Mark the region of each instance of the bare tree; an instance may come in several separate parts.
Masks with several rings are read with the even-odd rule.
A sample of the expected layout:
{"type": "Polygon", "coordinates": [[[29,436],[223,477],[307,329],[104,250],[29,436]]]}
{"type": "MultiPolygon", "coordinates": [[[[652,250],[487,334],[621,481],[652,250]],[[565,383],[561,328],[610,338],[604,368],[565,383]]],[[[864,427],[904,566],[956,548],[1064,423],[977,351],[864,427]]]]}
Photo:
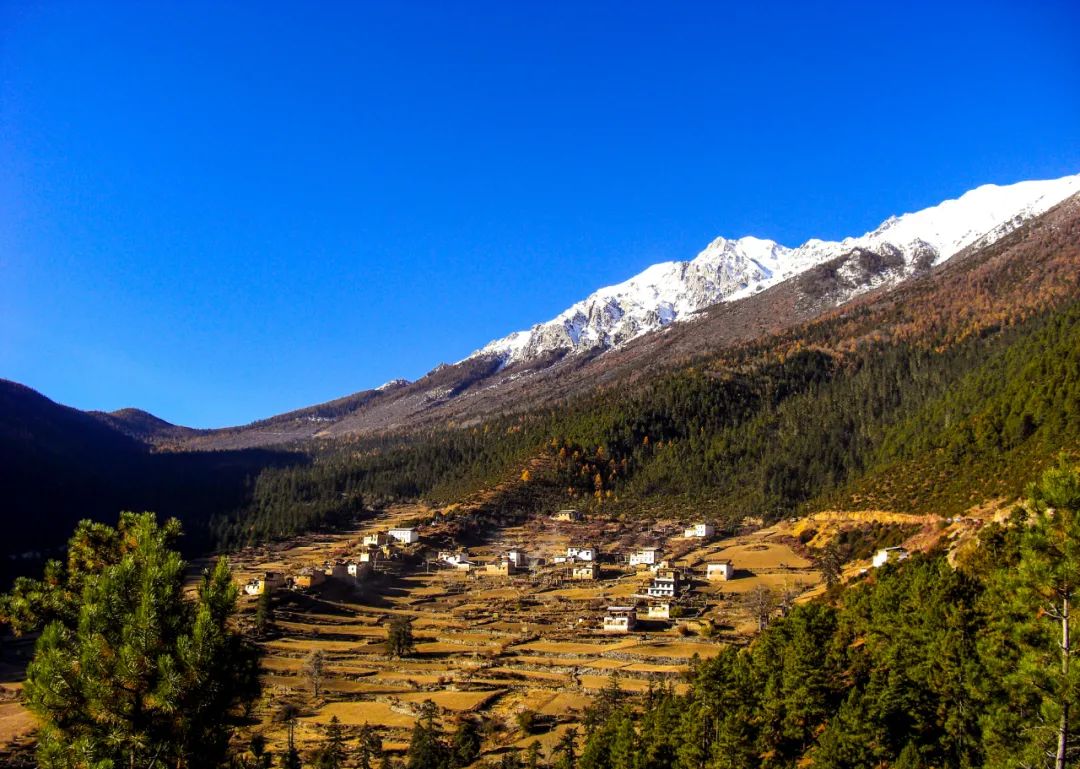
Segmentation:
{"type": "Polygon", "coordinates": [[[314,697],[318,698],[320,696],[325,669],[325,657],[324,653],[321,649],[317,649],[307,657],[305,665],[305,671],[311,684],[314,697]]]}
{"type": "Polygon", "coordinates": [[[746,608],[757,621],[759,631],[763,631],[768,625],[773,613],[777,609],[778,601],[775,591],[764,585],[759,585],[747,593],[744,599],[746,608]]]}
{"type": "Polygon", "coordinates": [[[780,592],[778,599],[778,603],[781,615],[786,617],[794,606],[796,600],[804,591],[806,586],[802,583],[789,581],[784,586],[780,592]]]}

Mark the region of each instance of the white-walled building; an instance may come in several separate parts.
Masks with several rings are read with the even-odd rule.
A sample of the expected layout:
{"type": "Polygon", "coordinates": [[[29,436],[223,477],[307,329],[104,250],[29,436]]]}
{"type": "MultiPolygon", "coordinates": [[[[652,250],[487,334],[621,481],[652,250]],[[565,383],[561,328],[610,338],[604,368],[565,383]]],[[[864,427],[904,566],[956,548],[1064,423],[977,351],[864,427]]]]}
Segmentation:
{"type": "Polygon", "coordinates": [[[711,562],[706,565],[706,576],[708,580],[730,580],[734,574],[734,568],[732,560],[723,560],[725,561],[711,562]]]}
{"type": "Polygon", "coordinates": [[[388,533],[392,539],[405,544],[411,544],[419,541],[419,535],[415,528],[408,527],[390,529],[388,533]]]}
{"type": "Polygon", "coordinates": [[[370,547],[381,547],[389,542],[389,536],[385,533],[380,532],[377,533],[365,535],[362,541],[363,545],[370,547]]]}
{"type": "Polygon", "coordinates": [[[596,548],[591,546],[568,546],[566,556],[567,560],[590,561],[597,561],[598,555],[596,548]]]}
{"type": "Polygon", "coordinates": [[[874,556],[872,560],[872,564],[874,568],[879,568],[890,562],[897,562],[902,561],[910,557],[910,553],[905,548],[897,546],[880,549],[874,556]]]}
{"type": "Polygon", "coordinates": [[[715,528],[712,524],[701,522],[692,525],[684,530],[684,538],[709,538],[715,535],[715,528]]]}
{"type": "Polygon", "coordinates": [[[678,597],[680,589],[680,582],[678,570],[670,569],[660,569],[646,588],[646,593],[649,597],[656,598],[669,598],[673,599],[678,597]]]}
{"type": "Polygon", "coordinates": [[[657,562],[661,548],[655,547],[647,547],[630,554],[628,563],[632,566],[649,566],[653,565],[657,562]]]}
{"type": "Polygon", "coordinates": [[[251,579],[244,587],[244,592],[249,595],[259,595],[268,590],[272,590],[284,587],[286,583],[286,579],[284,574],[280,572],[265,572],[262,577],[251,579]]]}
{"type": "Polygon", "coordinates": [[[635,628],[637,621],[637,615],[635,607],[608,607],[607,612],[603,618],[602,629],[606,632],[627,633],[635,628]]]}
{"type": "Polygon", "coordinates": [[[670,619],[672,604],[666,601],[652,603],[648,606],[647,615],[648,619],[670,619]]]}
{"type": "Polygon", "coordinates": [[[596,580],[599,576],[599,566],[594,562],[587,562],[574,565],[572,569],[572,579],[577,580],[596,580]]]}

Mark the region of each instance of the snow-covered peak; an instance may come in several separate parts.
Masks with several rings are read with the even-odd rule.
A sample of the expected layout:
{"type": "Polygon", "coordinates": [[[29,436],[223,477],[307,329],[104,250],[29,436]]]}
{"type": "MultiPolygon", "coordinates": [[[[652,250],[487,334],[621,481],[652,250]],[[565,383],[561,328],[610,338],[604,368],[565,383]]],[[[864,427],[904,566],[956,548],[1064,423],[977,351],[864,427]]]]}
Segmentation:
{"type": "Polygon", "coordinates": [[[600,289],[550,320],[489,343],[469,357],[496,355],[506,364],[536,359],[554,352],[580,352],[619,346],[636,337],[687,317],[717,302],[743,298],[858,248],[900,255],[904,265],[894,277],[899,280],[927,261],[938,265],[976,242],[988,244],[1080,191],[1080,174],[1055,180],[1023,182],[1006,186],[986,185],[922,211],[891,217],[873,231],[837,242],[812,239],[793,249],[767,239],[748,236],[733,240],[719,236],[691,260],[662,262],[651,266],[627,281],[600,289]]]}
{"type": "Polygon", "coordinates": [[[1025,221],[1046,211],[1053,206],[1080,191],[1080,174],[1050,181],[1027,181],[1005,186],[987,184],[970,191],[960,197],[920,211],[890,218],[874,231],[859,238],[842,241],[846,245],[871,246],[885,242],[903,248],[918,241],[928,244],[938,253],[935,263],[941,263],[977,241],[991,242],[1007,234],[1025,221]]]}

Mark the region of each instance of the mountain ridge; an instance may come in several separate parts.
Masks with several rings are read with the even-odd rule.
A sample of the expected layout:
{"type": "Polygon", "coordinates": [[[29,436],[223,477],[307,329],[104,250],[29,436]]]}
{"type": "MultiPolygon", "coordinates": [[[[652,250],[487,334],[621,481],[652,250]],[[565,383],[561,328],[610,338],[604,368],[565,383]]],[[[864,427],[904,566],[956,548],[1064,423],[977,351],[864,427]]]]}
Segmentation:
{"type": "Polygon", "coordinates": [[[464,360],[494,354],[506,366],[563,350],[569,353],[614,347],[688,317],[718,302],[742,299],[856,249],[889,253],[902,261],[894,280],[943,262],[965,248],[979,242],[989,244],[1080,190],[1080,174],[1052,180],[1026,181],[1008,185],[984,185],[921,211],[890,217],[870,233],[837,241],[811,239],[793,249],[771,240],[748,235],[735,240],[719,236],[691,260],[658,263],[623,282],[601,288],[549,320],[489,342],[464,360]]]}

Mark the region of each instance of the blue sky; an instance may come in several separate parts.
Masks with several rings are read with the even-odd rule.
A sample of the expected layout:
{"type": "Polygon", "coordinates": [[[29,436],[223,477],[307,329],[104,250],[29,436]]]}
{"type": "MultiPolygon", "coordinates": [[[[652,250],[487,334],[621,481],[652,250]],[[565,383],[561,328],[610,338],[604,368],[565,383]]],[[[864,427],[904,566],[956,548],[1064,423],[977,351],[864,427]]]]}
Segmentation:
{"type": "Polygon", "coordinates": [[[620,281],[657,261],[690,258],[716,235],[770,237],[787,244],[863,233],[891,214],[923,208],[986,182],[1004,183],[1080,172],[1080,9],[1075,2],[870,3],[408,2],[360,3],[26,3],[0,3],[0,374],[76,407],[111,409],[132,405],[193,427],[237,424],[374,386],[394,377],[416,378],[440,362],[458,360],[491,339],[547,319],[600,286],[620,281]]]}

